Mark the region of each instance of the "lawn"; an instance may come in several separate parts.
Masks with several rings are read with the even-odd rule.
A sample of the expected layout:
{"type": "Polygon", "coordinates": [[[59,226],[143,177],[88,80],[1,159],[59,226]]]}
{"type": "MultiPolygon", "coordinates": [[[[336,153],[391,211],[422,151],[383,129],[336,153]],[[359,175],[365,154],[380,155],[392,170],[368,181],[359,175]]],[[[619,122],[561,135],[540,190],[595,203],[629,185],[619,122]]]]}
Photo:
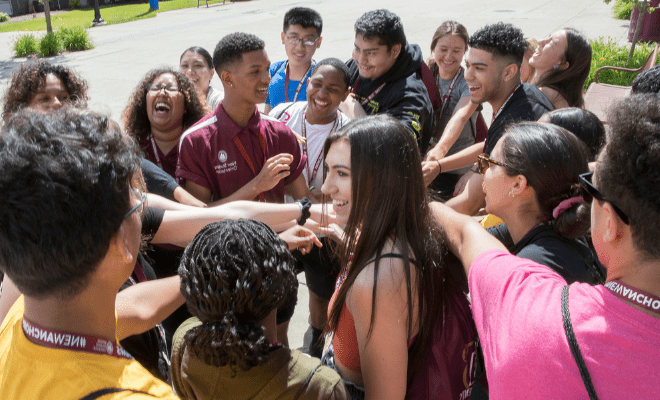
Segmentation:
{"type": "MultiPolygon", "coordinates": [[[[109,24],[115,24],[155,17],[157,13],[172,10],[195,7],[197,6],[197,0],[168,0],[159,2],[159,11],[151,11],[148,3],[113,6],[100,6],[102,18],[109,24]]],[[[70,27],[80,26],[86,28],[90,26],[91,22],[94,18],[94,8],[89,9],[75,10],[55,15],[51,17],[51,22],[53,30],[63,26],[70,27]]],[[[35,31],[46,30],[46,26],[45,17],[31,20],[12,23],[7,23],[0,25],[0,32],[23,31],[35,31]]],[[[219,3],[224,0],[209,0],[208,4],[219,3]]],[[[205,6],[206,2],[200,1],[200,7],[205,6]]]]}

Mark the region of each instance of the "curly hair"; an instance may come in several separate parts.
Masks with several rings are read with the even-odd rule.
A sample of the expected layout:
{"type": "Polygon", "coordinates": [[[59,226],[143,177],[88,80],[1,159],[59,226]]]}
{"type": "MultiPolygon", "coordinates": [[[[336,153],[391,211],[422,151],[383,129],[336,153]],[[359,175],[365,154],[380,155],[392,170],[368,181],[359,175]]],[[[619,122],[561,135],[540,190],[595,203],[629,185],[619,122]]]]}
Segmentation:
{"type": "Polygon", "coordinates": [[[526,50],[529,43],[525,39],[522,31],[511,24],[506,24],[502,22],[497,22],[499,23],[487,25],[474,33],[469,40],[469,47],[486,51],[496,56],[504,58],[520,67],[526,50]]]}
{"type": "Polygon", "coordinates": [[[215,48],[213,55],[213,64],[219,77],[221,72],[227,69],[229,66],[242,59],[242,54],[253,51],[261,50],[265,49],[265,44],[263,40],[252,34],[240,32],[235,32],[224,37],[219,41],[215,48]]]}
{"type": "Polygon", "coordinates": [[[138,157],[132,141],[125,139],[117,125],[106,116],[89,111],[66,107],[48,114],[28,109],[19,111],[11,117],[0,135],[0,226],[0,267],[25,295],[37,298],[56,296],[64,299],[73,297],[85,288],[90,276],[107,253],[112,239],[121,225],[130,206],[131,182],[138,168],[138,157]]]}
{"type": "Polygon", "coordinates": [[[182,122],[183,127],[182,131],[186,130],[206,115],[209,111],[205,103],[202,103],[191,81],[183,74],[168,67],[150,70],[136,87],[129,100],[129,103],[122,113],[122,122],[126,131],[139,142],[148,136],[151,132],[151,125],[148,116],[146,102],[146,97],[150,86],[153,81],[160,76],[167,73],[174,75],[184,97],[184,107],[185,111],[182,122]]]}
{"type": "Polygon", "coordinates": [[[46,76],[51,74],[57,77],[65,87],[74,106],[78,108],[86,108],[89,98],[87,94],[88,86],[87,82],[76,74],[66,66],[56,64],[52,64],[47,61],[41,60],[40,61],[22,64],[12,75],[11,83],[4,96],[4,105],[2,117],[5,122],[11,117],[11,115],[27,105],[35,94],[45,83],[46,76]]]}
{"type": "Polygon", "coordinates": [[[639,73],[635,78],[632,83],[632,93],[635,94],[653,93],[657,94],[660,93],[660,65],[657,65],[652,68],[646,71],[639,73]]]}
{"type": "Polygon", "coordinates": [[[552,70],[542,76],[536,84],[539,87],[548,87],[553,89],[560,93],[568,103],[570,107],[584,107],[583,88],[589,73],[591,65],[592,51],[590,43],[585,36],[574,28],[565,28],[567,39],[567,49],[562,59],[570,65],[565,69],[558,69],[552,70]]]}
{"type": "Polygon", "coordinates": [[[294,269],[295,261],[286,244],[264,223],[252,220],[238,219],[209,224],[199,232],[184,252],[178,272],[181,278],[181,291],[186,300],[189,311],[203,323],[185,333],[185,342],[189,351],[209,365],[220,367],[229,365],[236,373],[236,366],[246,371],[265,362],[268,358],[269,344],[261,322],[283,302],[294,288],[296,280],[294,269]]]}
{"type": "Polygon", "coordinates": [[[606,145],[597,164],[595,175],[597,186],[605,196],[615,202],[628,216],[632,236],[635,247],[652,258],[660,258],[660,248],[657,244],[657,228],[660,224],[660,198],[658,188],[660,184],[660,98],[655,94],[639,94],[630,96],[617,102],[610,110],[609,116],[611,131],[606,145]]]}
{"type": "MultiPolygon", "coordinates": [[[[588,149],[584,143],[568,130],[553,124],[533,122],[523,122],[509,126],[503,139],[502,148],[503,161],[510,165],[504,167],[507,175],[514,176],[521,174],[527,179],[528,185],[534,189],[536,197],[544,222],[553,220],[553,210],[563,201],[581,194],[579,175],[588,171],[588,149]]],[[[561,235],[570,238],[576,238],[586,234],[590,225],[590,207],[585,203],[579,203],[559,215],[555,221],[554,228],[561,235]]]]}
{"type": "Polygon", "coordinates": [[[406,44],[406,38],[400,17],[386,9],[380,9],[364,13],[355,23],[354,27],[356,35],[359,35],[367,39],[379,38],[379,45],[386,45],[389,51],[394,44],[401,44],[404,48],[406,44]]]}

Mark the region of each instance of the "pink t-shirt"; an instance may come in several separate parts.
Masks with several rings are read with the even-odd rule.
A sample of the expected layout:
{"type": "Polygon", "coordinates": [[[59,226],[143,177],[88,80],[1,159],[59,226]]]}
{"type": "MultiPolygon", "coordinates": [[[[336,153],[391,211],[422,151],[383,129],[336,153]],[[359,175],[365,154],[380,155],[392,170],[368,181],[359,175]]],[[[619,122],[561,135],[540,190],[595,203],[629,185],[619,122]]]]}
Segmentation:
{"type": "Polygon", "coordinates": [[[290,166],[290,175],[282,180],[272,189],[265,193],[265,200],[271,202],[284,202],[284,187],[295,180],[302,172],[306,164],[306,157],[302,155],[295,136],[285,124],[265,115],[260,114],[256,107],[254,115],[245,127],[240,127],[226,113],[221,103],[212,114],[205,117],[192,127],[182,134],[179,144],[179,160],[176,173],[176,177],[180,184],[189,180],[210,190],[215,201],[229,196],[251,181],[261,170],[266,160],[280,153],[287,153],[293,155],[293,160],[290,166]],[[237,136],[255,167],[255,175],[233,140],[237,136]],[[265,156],[259,141],[260,130],[265,134],[266,142],[265,156]]]}
{"type": "MultiPolygon", "coordinates": [[[[499,250],[483,252],[474,261],[468,274],[474,318],[483,348],[491,399],[586,399],[588,395],[571,352],[562,322],[561,291],[566,282],[550,268],[499,250]]],[[[599,399],[656,399],[660,392],[660,320],[648,315],[616,297],[606,287],[575,283],[570,286],[569,303],[570,315],[576,338],[599,399]]]]}

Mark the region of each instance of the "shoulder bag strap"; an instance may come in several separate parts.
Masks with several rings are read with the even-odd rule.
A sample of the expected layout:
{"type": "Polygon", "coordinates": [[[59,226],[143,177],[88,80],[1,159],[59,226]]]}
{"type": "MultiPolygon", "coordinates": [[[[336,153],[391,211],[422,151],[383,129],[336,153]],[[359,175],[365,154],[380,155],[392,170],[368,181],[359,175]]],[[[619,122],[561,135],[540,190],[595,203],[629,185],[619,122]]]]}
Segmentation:
{"type": "Polygon", "coordinates": [[[276,119],[279,120],[282,116],[289,108],[295,104],[295,102],[292,102],[286,107],[277,115],[276,119]]]}
{"type": "Polygon", "coordinates": [[[569,285],[563,287],[562,292],[562,314],[564,327],[573,356],[577,364],[584,384],[591,400],[598,400],[597,396],[587,368],[585,364],[576,339],[570,319],[568,299],[569,297],[569,285]]]}
{"type": "Polygon", "coordinates": [[[305,381],[296,394],[293,399],[294,400],[298,400],[301,396],[310,382],[312,378],[316,371],[320,368],[322,364],[319,364],[313,369],[307,377],[305,381]]]}
{"type": "Polygon", "coordinates": [[[80,400],[92,400],[97,399],[108,394],[111,394],[125,391],[129,391],[133,393],[145,394],[154,397],[149,393],[132,389],[122,388],[105,388],[93,392],[81,398],[80,400]]]}

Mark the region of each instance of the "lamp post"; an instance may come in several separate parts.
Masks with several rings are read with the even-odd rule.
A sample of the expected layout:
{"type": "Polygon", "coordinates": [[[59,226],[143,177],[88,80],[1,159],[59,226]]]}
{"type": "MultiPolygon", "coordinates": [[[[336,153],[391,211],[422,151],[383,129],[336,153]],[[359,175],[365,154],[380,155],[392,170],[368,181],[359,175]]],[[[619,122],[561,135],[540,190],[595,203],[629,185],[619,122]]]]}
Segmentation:
{"type": "Polygon", "coordinates": [[[92,23],[93,26],[105,25],[106,23],[101,16],[100,11],[99,4],[98,0],[94,0],[94,5],[95,17],[92,23]]]}

